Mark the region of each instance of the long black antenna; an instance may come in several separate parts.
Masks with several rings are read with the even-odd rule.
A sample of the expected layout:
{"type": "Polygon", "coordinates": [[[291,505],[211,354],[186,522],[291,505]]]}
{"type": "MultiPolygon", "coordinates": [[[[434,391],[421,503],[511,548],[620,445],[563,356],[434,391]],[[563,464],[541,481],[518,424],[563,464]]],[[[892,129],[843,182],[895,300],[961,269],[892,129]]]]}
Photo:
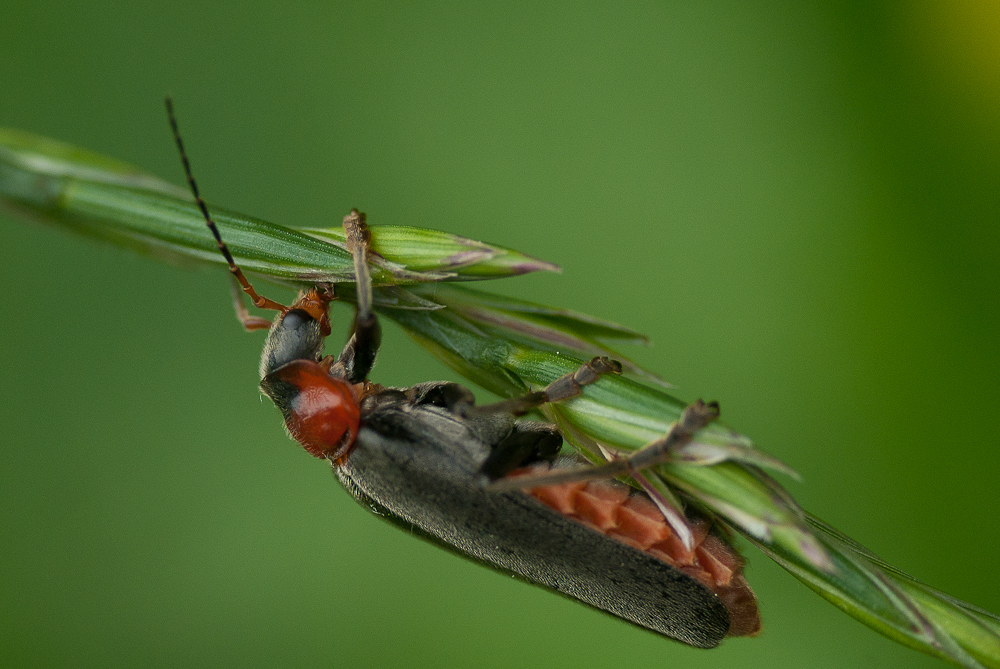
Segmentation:
{"type": "Polygon", "coordinates": [[[191,170],[189,160],[185,151],[174,112],[172,100],[169,96],[165,98],[165,103],[169,121],[189,185],[198,207],[204,216],[206,224],[212,233],[217,243],[217,247],[229,265],[229,269],[256,307],[280,311],[285,311],[286,307],[260,295],[256,292],[236,263],[228,247],[222,239],[219,230],[210,216],[206,205],[200,194],[191,170]]]}

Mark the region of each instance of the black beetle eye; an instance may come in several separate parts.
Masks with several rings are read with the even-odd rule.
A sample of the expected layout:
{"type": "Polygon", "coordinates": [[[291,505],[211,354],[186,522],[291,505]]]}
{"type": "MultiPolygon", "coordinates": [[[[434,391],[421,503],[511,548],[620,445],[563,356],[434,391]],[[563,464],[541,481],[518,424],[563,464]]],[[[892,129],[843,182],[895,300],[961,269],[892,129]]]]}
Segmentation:
{"type": "Polygon", "coordinates": [[[285,314],[282,320],[282,327],[287,330],[296,330],[304,324],[314,320],[307,312],[301,309],[292,309],[285,314]]]}

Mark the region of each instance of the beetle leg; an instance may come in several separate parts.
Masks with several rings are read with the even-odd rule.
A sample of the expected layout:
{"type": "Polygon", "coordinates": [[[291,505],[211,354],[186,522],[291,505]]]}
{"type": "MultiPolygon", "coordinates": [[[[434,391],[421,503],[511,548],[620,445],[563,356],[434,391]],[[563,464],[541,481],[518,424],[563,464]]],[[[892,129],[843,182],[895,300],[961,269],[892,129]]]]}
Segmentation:
{"type": "Polygon", "coordinates": [[[604,374],[621,374],[621,364],[606,357],[596,357],[576,370],[557,379],[540,391],[532,392],[522,396],[470,409],[470,415],[490,413],[509,413],[519,417],[547,403],[562,401],[580,395],[584,386],[596,381],[604,374]]]}
{"type": "Polygon", "coordinates": [[[631,469],[639,470],[668,461],[673,450],[691,441],[695,433],[705,427],[719,416],[720,410],[717,402],[706,403],[699,399],[694,403],[686,407],[679,420],[675,422],[665,436],[652,442],[634,453],[626,459],[631,469]]]}
{"type": "Polygon", "coordinates": [[[344,218],[343,225],[345,230],[347,246],[353,257],[356,282],[357,302],[352,335],[339,357],[337,364],[343,368],[345,379],[351,383],[358,383],[365,380],[373,367],[381,341],[381,328],[377,317],[372,310],[372,285],[367,259],[370,241],[370,233],[365,221],[365,215],[356,209],[352,209],[351,213],[344,218]]]}
{"type": "Polygon", "coordinates": [[[719,416],[719,405],[715,402],[706,403],[699,399],[684,410],[679,420],[675,422],[664,436],[651,442],[628,457],[611,461],[605,464],[596,466],[558,470],[535,475],[507,478],[495,481],[488,486],[494,490],[525,489],[572,482],[609,478],[642,470],[651,466],[669,461],[673,450],[691,441],[695,433],[706,426],[719,416]]]}
{"type": "Polygon", "coordinates": [[[479,469],[490,481],[502,478],[512,471],[533,462],[554,460],[562,445],[562,436],[554,425],[532,421],[514,424],[514,430],[493,447],[490,454],[479,469]]]}
{"type": "Polygon", "coordinates": [[[414,406],[425,405],[430,405],[446,409],[459,415],[465,415],[469,407],[474,406],[475,396],[470,390],[457,383],[435,381],[418,384],[404,391],[408,399],[414,406]]]}
{"type": "Polygon", "coordinates": [[[265,318],[251,315],[248,311],[243,301],[243,290],[236,278],[231,275],[230,283],[234,309],[236,313],[237,318],[247,332],[265,329],[269,329],[273,322],[265,318]]]}

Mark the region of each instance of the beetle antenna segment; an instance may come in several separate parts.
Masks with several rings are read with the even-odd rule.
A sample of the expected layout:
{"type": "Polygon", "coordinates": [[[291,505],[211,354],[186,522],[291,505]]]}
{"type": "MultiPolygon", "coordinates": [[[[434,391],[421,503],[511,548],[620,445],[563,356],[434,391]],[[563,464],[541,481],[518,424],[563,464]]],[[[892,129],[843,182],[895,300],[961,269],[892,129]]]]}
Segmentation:
{"type": "Polygon", "coordinates": [[[174,112],[172,100],[168,95],[165,99],[165,104],[170,124],[188,182],[196,203],[216,241],[219,250],[229,265],[229,269],[240,285],[243,291],[249,296],[256,307],[285,312],[286,307],[260,295],[256,292],[236,263],[228,247],[222,239],[219,230],[210,216],[206,205],[200,194],[191,170],[189,160],[185,151],[174,112]]]}

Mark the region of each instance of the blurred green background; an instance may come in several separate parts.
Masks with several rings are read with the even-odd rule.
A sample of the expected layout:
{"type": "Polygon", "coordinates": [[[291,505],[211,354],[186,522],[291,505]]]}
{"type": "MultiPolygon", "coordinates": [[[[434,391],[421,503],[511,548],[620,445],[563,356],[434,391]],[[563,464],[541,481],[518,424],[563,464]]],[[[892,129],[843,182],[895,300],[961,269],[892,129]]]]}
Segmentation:
{"type": "MultiPolygon", "coordinates": [[[[653,336],[655,346],[629,353],[676,384],[680,397],[718,399],[726,421],[804,474],[790,489],[803,505],[909,573],[963,599],[1000,613],[1000,501],[998,497],[1000,382],[1000,9],[992,2],[831,3],[827,2],[630,3],[628,8],[591,3],[244,3],[6,2],[0,8],[0,122],[116,156],[183,183],[161,103],[173,94],[196,174],[210,202],[286,224],[334,225],[355,205],[374,223],[433,227],[509,246],[563,265],[564,273],[494,282],[493,289],[615,320],[653,336]]],[[[286,438],[275,408],[258,399],[256,369],[262,335],[244,335],[233,318],[223,271],[188,272],[53,230],[0,220],[0,278],[3,288],[0,430],[0,666],[432,666],[937,667],[945,664],[895,645],[832,608],[752,548],[748,573],[762,604],[765,628],[758,639],[729,641],[716,651],[694,651],[453,557],[368,516],[318,463],[286,438]]],[[[391,326],[374,379],[396,385],[454,376],[391,326]]]]}

